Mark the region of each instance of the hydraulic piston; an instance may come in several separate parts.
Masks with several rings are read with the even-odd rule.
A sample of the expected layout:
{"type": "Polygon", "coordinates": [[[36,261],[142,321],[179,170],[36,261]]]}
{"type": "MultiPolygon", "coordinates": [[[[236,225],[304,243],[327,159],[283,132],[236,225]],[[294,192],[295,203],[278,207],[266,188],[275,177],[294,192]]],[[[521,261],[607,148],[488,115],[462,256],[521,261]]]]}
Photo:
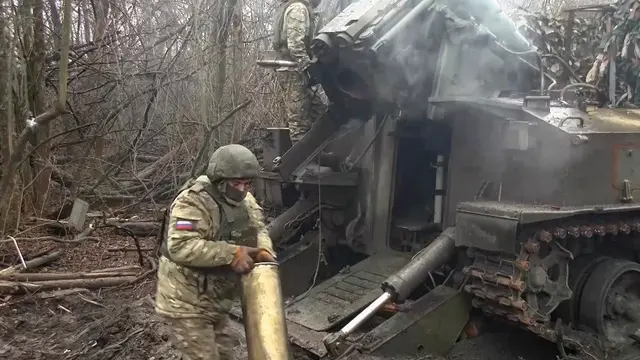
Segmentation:
{"type": "Polygon", "coordinates": [[[450,259],[454,252],[455,246],[455,227],[450,227],[444,231],[431,243],[425,248],[420,251],[408,264],[399,271],[388,278],[382,285],[383,293],[360,313],[348,323],[339,332],[328,334],[323,341],[330,354],[339,355],[339,348],[342,342],[380,309],[389,301],[401,301],[407,298],[414,289],[428,277],[429,272],[433,271],[443,265],[450,259]]]}

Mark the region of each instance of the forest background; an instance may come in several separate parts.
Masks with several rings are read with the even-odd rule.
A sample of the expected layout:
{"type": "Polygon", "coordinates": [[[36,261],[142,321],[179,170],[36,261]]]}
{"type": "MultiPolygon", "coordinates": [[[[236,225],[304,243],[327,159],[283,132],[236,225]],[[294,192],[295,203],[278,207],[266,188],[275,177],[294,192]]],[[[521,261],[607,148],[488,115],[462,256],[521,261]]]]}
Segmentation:
{"type": "MultiPolygon", "coordinates": [[[[168,2],[164,0],[0,0],[0,235],[16,233],[21,223],[30,218],[66,218],[71,210],[71,200],[80,197],[103,208],[119,208],[122,216],[129,215],[137,202],[165,202],[185,180],[200,170],[215,147],[228,143],[242,143],[256,150],[266,127],[284,125],[281,93],[273,72],[254,65],[260,52],[270,47],[271,23],[279,0],[189,0],[168,2]]],[[[545,53],[553,53],[568,61],[577,76],[583,79],[598,53],[606,46],[607,34],[602,27],[602,17],[590,13],[577,15],[570,43],[565,37],[567,8],[604,2],[581,0],[499,0],[504,9],[514,20],[523,34],[545,53]]],[[[345,0],[324,0],[321,6],[323,22],[335,15],[345,0]]],[[[632,1],[616,2],[618,22],[622,21],[632,1]]],[[[568,71],[549,58],[547,66],[557,77],[568,71]]]]}

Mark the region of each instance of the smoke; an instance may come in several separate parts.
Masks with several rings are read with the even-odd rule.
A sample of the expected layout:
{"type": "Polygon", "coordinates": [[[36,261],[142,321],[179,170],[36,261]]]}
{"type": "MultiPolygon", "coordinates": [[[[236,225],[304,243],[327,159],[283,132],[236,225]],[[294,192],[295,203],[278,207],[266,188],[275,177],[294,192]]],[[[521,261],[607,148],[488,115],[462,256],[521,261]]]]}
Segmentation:
{"type": "Polygon", "coordinates": [[[322,0],[320,4],[313,10],[316,16],[316,33],[325,25],[327,24],[341,12],[352,3],[356,0],[322,0]]]}
{"type": "MultiPolygon", "coordinates": [[[[515,24],[506,15],[495,0],[458,0],[438,1],[414,13],[409,13],[430,0],[408,0],[407,11],[374,34],[379,41],[385,34],[395,34],[374,46],[375,40],[367,44],[370,56],[374,50],[377,63],[369,69],[354,63],[346,55],[340,67],[350,68],[367,77],[378,96],[377,100],[393,102],[404,110],[425,110],[430,96],[467,96],[477,98],[491,98],[506,90],[524,92],[537,89],[529,78],[532,72],[516,55],[498,52],[491,47],[495,40],[512,52],[524,52],[531,49],[531,45],[517,32],[515,24]],[[437,75],[440,75],[438,93],[432,94],[437,75]],[[401,26],[401,30],[396,33],[389,31],[395,26],[401,26]]],[[[503,200],[516,199],[521,201],[554,203],[554,199],[562,199],[567,191],[571,191],[567,174],[570,166],[581,163],[587,158],[582,147],[572,147],[568,136],[543,120],[527,119],[523,124],[539,122],[539,126],[524,126],[520,132],[513,130],[506,119],[523,120],[521,114],[490,106],[468,109],[468,118],[454,124],[470,146],[460,151],[465,154],[459,161],[481,163],[479,174],[469,174],[470,178],[491,181],[496,187],[500,184],[503,200]],[[506,145],[510,138],[523,142],[522,146],[506,145]]],[[[316,10],[325,25],[350,4],[345,0],[324,0],[316,10]]],[[[363,5],[369,4],[368,0],[361,0],[363,5]]],[[[458,139],[457,145],[464,146],[458,139]]]]}
{"type": "Polygon", "coordinates": [[[434,95],[444,96],[449,95],[479,96],[486,97],[496,96],[499,91],[515,87],[513,73],[500,58],[491,53],[486,44],[477,41],[483,34],[478,20],[471,15],[470,9],[480,16],[512,44],[517,50],[528,49],[528,45],[515,33],[515,25],[506,19],[495,14],[500,11],[494,0],[475,0],[473,5],[467,0],[441,2],[426,0],[417,0],[406,7],[410,10],[391,22],[378,36],[378,43],[370,45],[375,52],[377,64],[381,64],[375,74],[377,91],[383,99],[404,105],[413,103],[417,106],[425,106],[428,97],[434,95]],[[439,93],[432,95],[439,71],[443,74],[439,93]]]}

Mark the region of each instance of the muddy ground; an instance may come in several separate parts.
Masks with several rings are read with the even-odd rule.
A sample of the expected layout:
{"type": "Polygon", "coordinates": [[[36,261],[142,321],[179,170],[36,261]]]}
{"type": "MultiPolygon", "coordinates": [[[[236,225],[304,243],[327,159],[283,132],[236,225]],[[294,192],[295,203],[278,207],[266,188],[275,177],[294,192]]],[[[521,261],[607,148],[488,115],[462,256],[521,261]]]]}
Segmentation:
{"type": "MultiPolygon", "coordinates": [[[[181,359],[168,340],[167,328],[153,312],[154,274],[150,274],[134,284],[115,289],[106,289],[42,300],[37,294],[0,297],[0,359],[23,360],[52,360],[61,359],[106,360],[111,359],[142,360],[181,359]]],[[[53,247],[64,250],[65,254],[61,259],[39,270],[39,272],[84,272],[98,269],[138,264],[138,255],[134,252],[112,252],[109,248],[133,246],[131,239],[119,236],[114,236],[111,229],[103,229],[94,234],[100,241],[89,241],[78,244],[65,244],[43,241],[21,243],[21,250],[25,256],[53,247]]],[[[554,360],[557,354],[554,346],[527,333],[510,331],[498,333],[487,333],[473,339],[460,342],[449,355],[449,360],[554,360]]],[[[241,324],[235,323],[231,327],[238,340],[236,359],[246,359],[243,330],[241,324]]],[[[15,255],[15,250],[5,244],[0,244],[0,264],[17,264],[19,260],[15,255]]],[[[142,248],[154,247],[155,238],[141,239],[142,248]]],[[[587,356],[582,358],[593,360],[597,358],[587,356]]],[[[307,358],[296,355],[297,360],[307,358]]]]}

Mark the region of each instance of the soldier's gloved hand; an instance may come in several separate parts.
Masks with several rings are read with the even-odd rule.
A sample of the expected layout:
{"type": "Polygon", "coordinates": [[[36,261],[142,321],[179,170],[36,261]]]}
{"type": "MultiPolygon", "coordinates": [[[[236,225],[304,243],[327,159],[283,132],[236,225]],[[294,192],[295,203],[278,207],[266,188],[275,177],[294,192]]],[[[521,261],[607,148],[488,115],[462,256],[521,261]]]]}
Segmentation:
{"type": "Polygon", "coordinates": [[[264,249],[259,249],[258,253],[257,253],[255,258],[255,262],[276,262],[276,260],[273,255],[266,250],[264,249]]]}
{"type": "Polygon", "coordinates": [[[312,86],[316,83],[317,83],[311,73],[310,70],[311,63],[309,61],[305,60],[302,60],[298,61],[298,71],[305,77],[307,82],[307,86],[312,86]]]}
{"type": "Polygon", "coordinates": [[[248,247],[242,246],[238,246],[235,251],[233,260],[231,264],[231,267],[233,271],[239,274],[245,274],[251,271],[254,267],[254,262],[253,258],[256,256],[259,249],[255,248],[248,247]]]}
{"type": "Polygon", "coordinates": [[[303,59],[297,61],[298,65],[297,67],[299,72],[303,73],[307,73],[311,65],[311,62],[307,60],[303,59]]]}

